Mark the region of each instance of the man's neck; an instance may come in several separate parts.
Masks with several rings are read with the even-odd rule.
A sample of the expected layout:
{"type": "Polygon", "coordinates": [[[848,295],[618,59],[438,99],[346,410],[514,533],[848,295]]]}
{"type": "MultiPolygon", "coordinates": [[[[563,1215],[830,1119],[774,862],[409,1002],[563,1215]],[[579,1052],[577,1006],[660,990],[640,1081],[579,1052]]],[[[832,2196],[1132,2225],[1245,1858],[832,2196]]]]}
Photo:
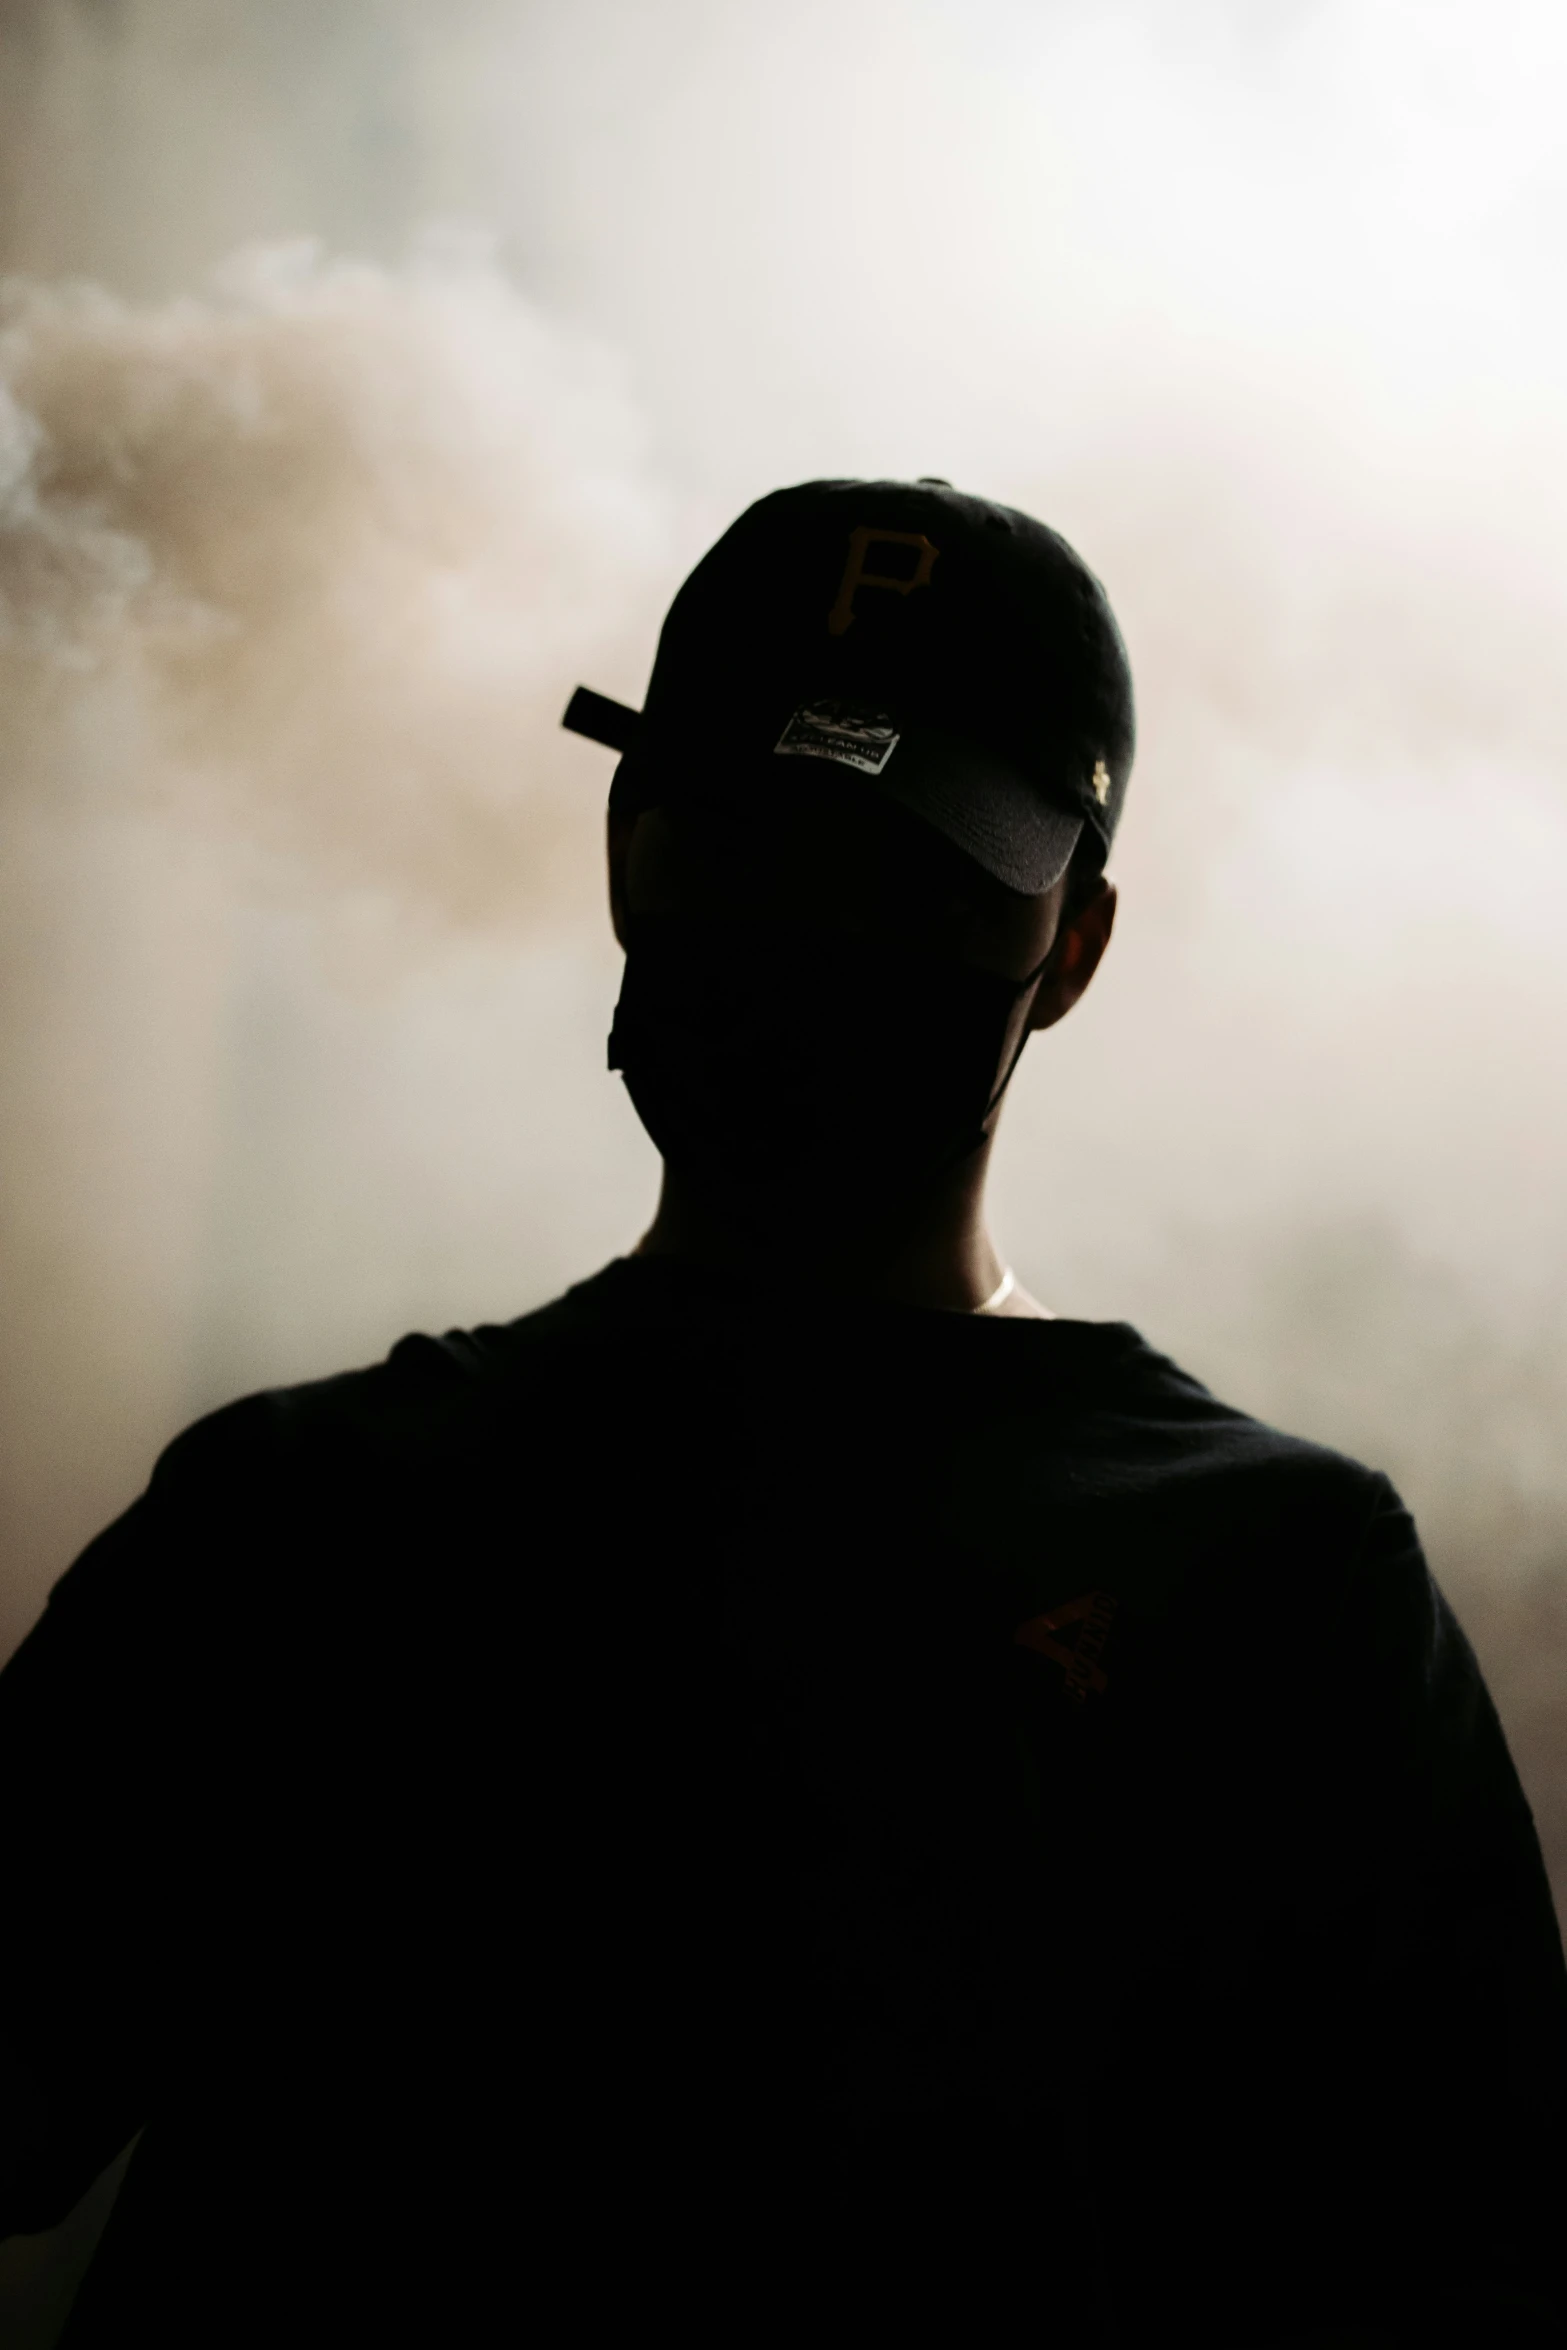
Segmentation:
{"type": "MultiPolygon", "coordinates": [[[[747,1272],[763,1287],[805,1285],[837,1298],[870,1298],[955,1312],[974,1312],[994,1296],[1006,1270],[985,1225],[983,1196],[989,1143],[928,1194],[898,1214],[854,1212],[846,1206],[837,1215],[807,1214],[785,1193],[761,1206],[753,1197],[700,1190],[666,1167],[657,1214],[634,1252],[725,1264],[747,1272]]],[[[1024,1293],[1016,1292],[1021,1305],[1008,1311],[1041,1312],[1024,1293]]]]}

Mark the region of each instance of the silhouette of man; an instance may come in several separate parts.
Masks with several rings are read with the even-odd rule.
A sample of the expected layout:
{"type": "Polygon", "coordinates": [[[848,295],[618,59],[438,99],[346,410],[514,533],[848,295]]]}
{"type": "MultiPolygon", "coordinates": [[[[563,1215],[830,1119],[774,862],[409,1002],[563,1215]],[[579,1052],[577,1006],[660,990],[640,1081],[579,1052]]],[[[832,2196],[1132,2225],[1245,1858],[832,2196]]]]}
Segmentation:
{"type": "Polygon", "coordinates": [[[943,484],[835,481],[764,498],[709,551],[673,604],[641,716],[582,693],[567,720],[623,750],[609,805],[610,900],[627,961],[610,1051],[666,1164],[657,1217],[636,1251],[519,1323],[397,1345],[384,1365],[219,1411],[169,1448],[142,1499],[77,1561],[0,1683],[9,1891],[0,2224],[47,2227],[142,2133],[67,2335],[71,2344],[548,2340],[1154,2345],[1558,2344],[1567,1981],[1532,1822],[1477,1668],[1384,1478],[1224,1407],[1127,1327],[1056,1319],[1019,1289],[986,1233],[982,1189],[1001,1099],[1028,1037],[1072,1009],[1108,946],[1116,894],[1103,873],[1133,758],[1131,678],[1103,589],[1054,532],[943,484]]]}

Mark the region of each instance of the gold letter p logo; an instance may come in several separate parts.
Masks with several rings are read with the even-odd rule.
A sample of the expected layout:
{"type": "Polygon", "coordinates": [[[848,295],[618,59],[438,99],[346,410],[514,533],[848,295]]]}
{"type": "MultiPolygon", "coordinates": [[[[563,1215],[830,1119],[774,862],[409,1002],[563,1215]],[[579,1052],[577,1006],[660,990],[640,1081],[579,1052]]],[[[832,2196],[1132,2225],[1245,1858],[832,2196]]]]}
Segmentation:
{"type": "Polygon", "coordinates": [[[854,618],[854,597],[861,587],[885,588],[906,596],[915,589],[927,586],[939,550],[921,533],[881,530],[861,525],[850,532],[847,558],[836,596],[827,621],[829,632],[837,636],[846,632],[854,618]],[[901,578],[867,570],[865,557],[873,546],[883,544],[907,545],[919,550],[916,566],[910,577],[901,578]]]}

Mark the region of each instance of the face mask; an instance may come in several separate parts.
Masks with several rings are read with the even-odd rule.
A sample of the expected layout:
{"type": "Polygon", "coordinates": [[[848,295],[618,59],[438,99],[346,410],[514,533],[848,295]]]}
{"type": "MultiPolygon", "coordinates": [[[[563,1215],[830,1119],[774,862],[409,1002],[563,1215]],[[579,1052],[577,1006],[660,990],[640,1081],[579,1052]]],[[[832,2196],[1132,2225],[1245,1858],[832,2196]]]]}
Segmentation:
{"type": "Polygon", "coordinates": [[[1009,1018],[1039,973],[1018,981],[917,954],[898,959],[870,942],[827,931],[758,930],[684,918],[640,921],[632,938],[608,1050],[644,1125],[668,1163],[695,1178],[758,1186],[820,1178],[837,1193],[847,1181],[886,1190],[912,1188],[973,1151],[1020,1054],[998,1075],[1009,1018]]]}

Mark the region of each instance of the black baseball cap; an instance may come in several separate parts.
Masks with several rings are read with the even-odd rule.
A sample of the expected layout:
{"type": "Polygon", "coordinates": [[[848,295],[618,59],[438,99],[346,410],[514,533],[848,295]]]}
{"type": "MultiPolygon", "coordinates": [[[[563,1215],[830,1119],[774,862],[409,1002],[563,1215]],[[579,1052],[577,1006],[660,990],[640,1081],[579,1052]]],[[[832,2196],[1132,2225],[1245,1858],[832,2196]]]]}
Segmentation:
{"type": "Polygon", "coordinates": [[[699,561],[669,608],[642,713],[579,688],[562,723],[623,752],[610,804],[629,811],[682,796],[782,794],[807,759],[864,781],[928,822],[1006,886],[1033,895],[1054,884],[1086,830],[1106,856],[1121,812],[1134,749],[1133,691],[1125,646],[1101,584],[1062,537],[1026,514],[925,478],[916,482],[825,480],[778,491],[751,506],[699,561]]]}

